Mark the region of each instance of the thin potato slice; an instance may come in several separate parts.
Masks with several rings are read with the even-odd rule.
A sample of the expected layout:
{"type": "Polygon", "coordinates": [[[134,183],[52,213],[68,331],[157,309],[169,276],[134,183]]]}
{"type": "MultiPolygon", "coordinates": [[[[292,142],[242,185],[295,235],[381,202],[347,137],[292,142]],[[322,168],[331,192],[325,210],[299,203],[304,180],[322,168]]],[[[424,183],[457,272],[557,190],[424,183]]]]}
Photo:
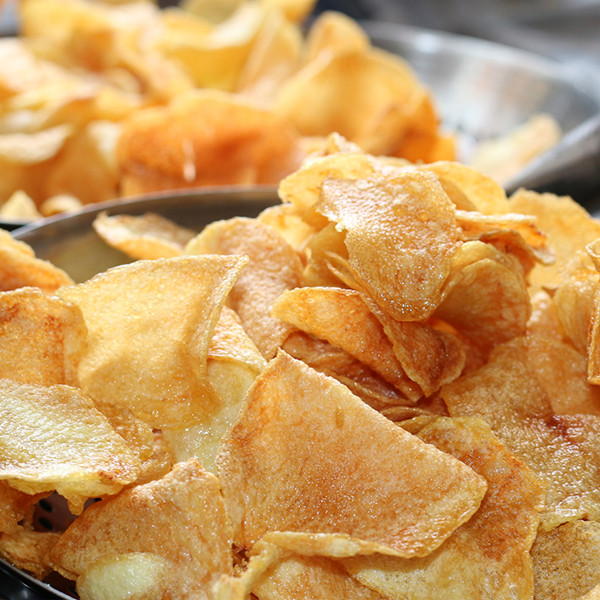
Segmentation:
{"type": "Polygon", "coordinates": [[[401,430],[358,399],[343,385],[280,352],[257,379],[249,394],[239,419],[223,441],[217,462],[228,511],[234,525],[234,542],[248,549],[263,536],[278,545],[312,554],[351,554],[378,551],[406,557],[426,555],[438,546],[477,510],[486,488],[485,482],[468,467],[401,430]]]}
{"type": "Polygon", "coordinates": [[[14,565],[18,568],[33,574],[37,579],[42,579],[52,571],[49,556],[51,550],[60,537],[60,533],[36,531],[24,529],[20,530],[11,534],[0,533],[0,556],[14,565]]]}
{"type": "Polygon", "coordinates": [[[553,265],[547,266],[538,266],[531,274],[531,286],[554,287],[560,283],[561,272],[577,252],[585,250],[585,246],[600,236],[600,223],[589,214],[584,208],[569,197],[550,194],[540,194],[533,191],[520,190],[510,197],[509,204],[509,211],[532,215],[537,218],[537,226],[547,235],[556,259],[553,265]]]}
{"type": "Polygon", "coordinates": [[[487,350],[498,344],[525,333],[531,310],[529,293],[521,266],[517,259],[484,242],[467,242],[460,247],[451,264],[451,271],[444,289],[444,297],[436,311],[435,316],[451,324],[478,347],[487,350]]]}
{"type": "Polygon", "coordinates": [[[584,521],[578,520],[561,525],[553,530],[539,535],[531,549],[535,578],[535,599],[576,600],[587,598],[586,594],[600,585],[600,523],[593,521],[584,521]]]}
{"type": "Polygon", "coordinates": [[[497,600],[530,599],[533,591],[533,573],[529,551],[536,535],[540,512],[544,499],[544,487],[528,468],[506,449],[483,420],[470,418],[456,419],[447,418],[431,418],[418,433],[418,437],[464,462],[485,478],[488,483],[488,489],[479,509],[471,519],[457,530],[435,551],[423,558],[407,559],[377,556],[345,559],[343,563],[353,576],[366,585],[378,591],[386,598],[397,600],[428,600],[434,597],[461,600],[470,598],[497,600]]]}
{"type": "Polygon", "coordinates": [[[232,575],[231,534],[218,480],[203,470],[194,459],[177,465],[162,479],[132,488],[113,498],[92,505],[68,528],[52,551],[51,558],[56,569],[68,579],[97,578],[99,583],[109,584],[115,570],[120,571],[119,558],[130,559],[133,568],[130,576],[135,582],[136,566],[151,579],[144,582],[159,592],[152,597],[193,598],[209,598],[212,585],[223,575],[232,575]],[[135,560],[144,552],[146,560],[135,560]],[[146,571],[150,562],[150,574],[146,571]]]}
{"type": "Polygon", "coordinates": [[[325,180],[318,210],[346,233],[345,243],[348,250],[349,264],[360,284],[383,310],[396,320],[403,321],[423,320],[432,315],[442,298],[442,288],[451,270],[452,259],[459,246],[460,233],[455,221],[454,206],[443,190],[434,175],[424,172],[407,172],[390,179],[376,178],[357,181],[325,180]]]}
{"type": "Polygon", "coordinates": [[[0,292],[0,378],[7,378],[18,382],[45,385],[62,384],[78,386],[77,368],[86,346],[87,332],[83,316],[79,308],[56,297],[52,297],[35,288],[22,288],[14,291],[0,292]]]}
{"type": "Polygon", "coordinates": [[[151,261],[139,261],[104,272],[84,283],[63,288],[59,295],[81,307],[89,331],[88,346],[80,364],[79,373],[82,388],[100,401],[110,404],[125,405],[137,416],[155,426],[175,425],[185,421],[201,420],[215,403],[215,394],[206,375],[206,362],[211,337],[226,297],[247,260],[243,257],[207,256],[183,256],[151,261]]]}
{"type": "Polygon", "coordinates": [[[209,225],[186,246],[186,254],[209,254],[240,255],[249,257],[249,263],[234,285],[229,297],[229,305],[239,316],[246,331],[266,359],[271,358],[291,331],[291,327],[271,315],[272,304],[280,294],[299,285],[302,267],[298,254],[276,231],[254,219],[238,217],[229,220],[216,222],[209,225]]]}
{"type": "Polygon", "coordinates": [[[518,338],[496,348],[485,366],[443,387],[441,394],[452,416],[478,416],[486,420],[508,449],[527,464],[548,486],[545,509],[542,514],[541,530],[549,530],[563,523],[583,518],[600,519],[600,473],[596,465],[600,459],[600,448],[597,443],[600,427],[600,417],[593,415],[557,415],[553,412],[550,399],[535,370],[540,360],[534,361],[534,367],[528,363],[529,342],[528,338],[518,338]]]}
{"type": "Polygon", "coordinates": [[[395,355],[392,343],[384,332],[384,328],[356,291],[337,288],[304,287],[288,291],[281,295],[273,306],[273,313],[281,319],[308,333],[327,341],[335,347],[341,348],[377,373],[411,400],[416,401],[422,396],[422,391],[407,376],[402,364],[395,355]]]}
{"type": "Polygon", "coordinates": [[[262,600],[277,600],[283,596],[289,600],[301,600],[307,598],[315,600],[329,600],[333,598],[345,598],[355,600],[381,600],[381,596],[376,592],[362,585],[349,576],[345,570],[333,560],[321,557],[289,556],[268,569],[253,587],[253,592],[262,600]]]}
{"type": "Polygon", "coordinates": [[[30,511],[35,503],[48,494],[41,494],[33,495],[22,492],[12,487],[5,481],[0,481],[0,532],[12,534],[19,531],[21,522],[29,515],[30,511]]]}
{"type": "Polygon", "coordinates": [[[181,255],[186,244],[196,233],[156,214],[148,213],[141,216],[121,215],[110,216],[105,213],[101,213],[94,219],[93,228],[108,244],[120,250],[133,259],[145,259],[166,258],[181,255]]]}
{"type": "Polygon", "coordinates": [[[47,387],[15,383],[5,379],[0,384],[1,421],[0,442],[2,453],[0,464],[0,478],[16,488],[30,494],[56,491],[68,500],[71,512],[80,513],[87,498],[115,494],[124,486],[134,482],[140,471],[140,461],[125,441],[113,428],[105,417],[96,409],[92,400],[77,388],[61,385],[47,387]]]}
{"type": "Polygon", "coordinates": [[[66,272],[45,260],[39,259],[26,252],[22,251],[21,247],[16,247],[12,244],[0,243],[0,291],[8,291],[24,287],[37,287],[48,293],[54,292],[62,286],[72,284],[73,280],[66,272]]]}

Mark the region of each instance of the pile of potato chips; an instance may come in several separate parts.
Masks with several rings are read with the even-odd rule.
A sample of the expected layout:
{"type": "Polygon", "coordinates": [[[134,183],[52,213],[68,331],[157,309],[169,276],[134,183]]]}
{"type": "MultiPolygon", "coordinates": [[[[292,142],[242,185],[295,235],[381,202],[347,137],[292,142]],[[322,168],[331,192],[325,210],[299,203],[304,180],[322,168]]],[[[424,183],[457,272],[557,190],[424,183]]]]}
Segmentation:
{"type": "Polygon", "coordinates": [[[328,11],[303,28],[315,0],[188,0],[179,6],[162,10],[149,1],[19,0],[20,35],[0,40],[0,218],[30,219],[73,210],[87,204],[143,193],[201,186],[274,184],[299,167],[305,155],[322,146],[330,132],[340,133],[370,153],[427,161],[455,158],[454,138],[442,132],[431,95],[402,58],[372,47],[360,25],[344,15],[328,11]]]}
{"type": "Polygon", "coordinates": [[[311,155],[278,186],[281,202],[253,218],[232,217],[193,232],[152,213],[141,217],[100,215],[93,226],[101,237],[131,260],[78,284],[6,232],[0,241],[0,556],[41,578],[57,573],[74,582],[81,599],[207,598],[214,600],[334,598],[379,600],[472,599],[591,599],[600,597],[600,387],[599,348],[600,224],[569,198],[521,190],[508,199],[497,182],[460,163],[442,161],[421,165],[370,155],[339,135],[331,135],[322,151],[311,155]],[[70,519],[50,532],[34,525],[40,505],[67,502],[70,519]]]}

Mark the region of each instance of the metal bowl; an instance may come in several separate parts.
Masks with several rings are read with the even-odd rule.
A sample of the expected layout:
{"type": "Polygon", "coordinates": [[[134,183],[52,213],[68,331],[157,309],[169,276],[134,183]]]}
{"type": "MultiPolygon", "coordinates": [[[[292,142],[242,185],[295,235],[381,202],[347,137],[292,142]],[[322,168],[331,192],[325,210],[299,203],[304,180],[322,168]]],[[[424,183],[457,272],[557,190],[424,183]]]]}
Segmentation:
{"type": "Polygon", "coordinates": [[[84,281],[95,274],[128,260],[124,254],[108,246],[96,233],[91,226],[98,213],[138,215],[148,212],[156,213],[188,228],[200,231],[204,226],[211,222],[236,216],[255,216],[262,210],[279,202],[275,188],[269,187],[248,189],[229,189],[195,190],[149,195],[134,199],[113,201],[91,205],[75,214],[52,217],[18,229],[13,232],[14,237],[28,243],[38,256],[65,270],[77,282],[84,281]]]}
{"type": "Polygon", "coordinates": [[[375,45],[403,57],[413,68],[420,79],[432,92],[445,127],[458,133],[460,137],[461,160],[468,160],[476,143],[505,134],[537,113],[546,113],[554,117],[566,133],[600,112],[600,83],[579,76],[568,64],[497,43],[455,34],[431,31],[397,24],[369,21],[361,23],[375,45]]]}

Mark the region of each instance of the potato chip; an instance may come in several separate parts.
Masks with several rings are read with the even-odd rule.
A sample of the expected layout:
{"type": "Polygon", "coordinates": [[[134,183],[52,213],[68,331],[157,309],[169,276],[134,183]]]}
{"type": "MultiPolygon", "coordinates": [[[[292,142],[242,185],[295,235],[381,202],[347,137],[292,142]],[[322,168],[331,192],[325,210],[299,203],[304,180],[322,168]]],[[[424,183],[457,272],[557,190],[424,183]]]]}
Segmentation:
{"type": "Polygon", "coordinates": [[[286,204],[277,204],[263,210],[257,217],[258,221],[276,230],[285,240],[291,246],[298,251],[302,248],[309,237],[315,230],[305,222],[292,205],[286,204]]]}
{"type": "Polygon", "coordinates": [[[197,461],[192,460],[177,465],[162,479],[129,489],[115,497],[92,505],[68,528],[52,551],[51,557],[56,569],[69,579],[93,577],[108,586],[115,570],[121,571],[120,559],[131,560],[133,571],[130,576],[134,581],[139,568],[146,586],[158,590],[158,594],[173,597],[209,597],[211,588],[221,575],[232,574],[231,534],[218,480],[212,475],[202,470],[197,461]],[[152,569],[155,564],[164,564],[166,568],[152,569]],[[139,553],[146,554],[139,561],[139,553]]]}
{"type": "Polygon", "coordinates": [[[58,298],[46,295],[41,290],[33,288],[22,288],[16,291],[0,292],[0,377],[23,383],[46,385],[63,384],[78,386],[77,369],[85,348],[87,337],[87,330],[80,309],[58,298]]]}
{"type": "Polygon", "coordinates": [[[439,597],[447,599],[481,598],[500,599],[531,598],[533,590],[533,573],[529,551],[536,535],[540,512],[544,501],[544,489],[541,483],[526,466],[506,449],[483,420],[471,418],[455,419],[444,417],[431,419],[417,434],[422,440],[463,461],[488,481],[488,489],[479,509],[471,519],[452,534],[437,550],[422,558],[401,559],[381,556],[357,557],[344,560],[343,564],[356,579],[390,599],[412,600],[439,597]]]}
{"type": "MultiPolygon", "coordinates": [[[[528,358],[529,346],[533,342],[527,338],[518,338],[493,350],[488,363],[477,371],[470,373],[443,387],[441,394],[452,416],[478,416],[486,420],[508,449],[527,464],[548,486],[545,509],[541,516],[541,530],[549,530],[563,523],[582,518],[599,519],[600,475],[595,466],[600,458],[600,449],[597,444],[600,421],[599,416],[585,414],[559,415],[554,413],[548,393],[551,383],[542,386],[535,370],[543,360],[538,357],[531,365],[528,358]]],[[[579,384],[576,380],[575,385],[568,385],[566,389],[576,389],[579,384]]]]}
{"type": "Polygon", "coordinates": [[[195,236],[196,232],[176,224],[172,221],[154,213],[147,213],[141,216],[125,215],[110,215],[101,212],[93,221],[93,228],[108,244],[120,250],[133,259],[144,259],[167,258],[181,255],[186,244],[195,236]]]}
{"type": "Polygon", "coordinates": [[[229,296],[229,305],[239,316],[244,328],[266,359],[272,357],[291,330],[291,327],[271,315],[272,304],[281,293],[299,285],[302,266],[299,256],[287,242],[275,231],[254,219],[238,217],[228,220],[215,222],[206,227],[197,237],[190,241],[185,250],[186,254],[214,254],[241,255],[249,257],[249,263],[236,282],[229,296]]]}
{"type": "Polygon", "coordinates": [[[370,46],[369,38],[356,21],[343,13],[332,11],[325,11],[318,15],[307,33],[306,42],[306,61],[309,62],[316,59],[321,52],[341,54],[354,51],[363,52],[368,50],[370,46]]]}
{"type": "Polygon", "coordinates": [[[0,206],[0,217],[7,221],[13,220],[17,221],[21,220],[26,221],[34,220],[42,216],[32,198],[28,196],[23,190],[17,190],[3,203],[0,206]]]}
{"type": "Polygon", "coordinates": [[[140,470],[140,462],[123,439],[95,407],[92,400],[77,388],[62,385],[46,386],[22,384],[3,379],[0,386],[1,420],[0,437],[3,450],[0,462],[0,478],[15,488],[30,494],[56,491],[68,500],[71,512],[78,514],[87,498],[115,494],[124,486],[136,480],[140,470]]]}
{"type": "Polygon", "coordinates": [[[401,363],[395,355],[392,343],[385,333],[384,328],[356,291],[336,288],[303,287],[283,293],[272,306],[274,315],[302,330],[324,340],[348,353],[373,370],[399,390],[405,397],[415,402],[422,394],[420,388],[409,379],[401,363]]]}
{"type": "Polygon", "coordinates": [[[185,422],[173,427],[163,427],[162,432],[166,441],[174,455],[176,461],[183,461],[193,457],[197,458],[207,471],[215,471],[215,458],[222,437],[237,418],[243,400],[256,377],[265,366],[266,362],[256,347],[242,328],[239,319],[231,309],[224,307],[209,346],[207,369],[208,378],[218,397],[217,405],[204,420],[196,424],[185,422]]]}
{"type": "Polygon", "coordinates": [[[374,178],[358,181],[328,180],[324,182],[319,211],[337,224],[338,229],[345,231],[350,266],[361,285],[381,308],[393,318],[400,321],[423,320],[431,316],[441,301],[443,284],[451,271],[452,261],[459,246],[460,232],[456,224],[453,205],[433,175],[423,172],[406,172],[392,179],[374,178]]]}
{"type": "Polygon", "coordinates": [[[47,494],[30,495],[20,491],[12,487],[5,481],[0,481],[0,533],[6,533],[13,534],[20,530],[20,524],[30,512],[35,503],[47,494]]]}
{"type": "Polygon", "coordinates": [[[521,265],[517,258],[502,252],[491,245],[476,241],[464,243],[455,254],[450,265],[451,272],[442,291],[443,299],[437,308],[435,316],[449,323],[480,348],[488,349],[498,344],[524,334],[531,312],[529,292],[521,265]]]}
{"type": "Polygon", "coordinates": [[[215,90],[197,90],[180,96],[168,106],[148,108],[137,112],[123,123],[123,132],[118,142],[116,153],[122,176],[122,194],[129,195],[158,191],[210,185],[259,184],[274,183],[298,166],[302,158],[298,133],[285,121],[268,110],[232,94],[220,93],[215,90]]]}
{"type": "Polygon", "coordinates": [[[52,570],[49,559],[49,553],[61,535],[53,532],[44,532],[22,529],[11,534],[4,533],[0,534],[0,556],[17,567],[32,574],[39,579],[44,579],[52,570]]]}
{"type": "MultiPolygon", "coordinates": [[[[498,182],[473,168],[455,161],[439,161],[416,168],[431,172],[438,176],[443,186],[449,182],[458,188],[467,198],[477,211],[489,215],[510,212],[506,194],[498,182]]],[[[514,212],[521,212],[515,208],[514,212]]]]}
{"type": "Polygon", "coordinates": [[[420,556],[428,554],[475,512],[485,492],[485,482],[468,467],[401,430],[355,397],[344,386],[280,352],[255,381],[238,421],[224,439],[217,460],[227,508],[233,522],[235,542],[248,549],[262,536],[279,545],[313,554],[351,553],[379,551],[400,556],[420,556]]]}
{"type": "Polygon", "coordinates": [[[83,313],[89,333],[87,350],[80,363],[79,373],[82,389],[99,400],[110,404],[125,405],[138,417],[158,427],[202,418],[215,401],[215,394],[206,376],[206,360],[211,336],[227,294],[247,261],[244,257],[184,256],[150,261],[140,261],[112,269],[81,284],[65,287],[59,291],[61,297],[79,306],[83,313]]]}
{"type": "Polygon", "coordinates": [[[274,600],[282,597],[282,593],[290,600],[298,600],[306,598],[320,599],[333,598],[351,598],[355,600],[382,600],[380,595],[352,579],[342,567],[333,560],[320,557],[312,557],[290,556],[270,567],[253,587],[253,591],[263,600],[274,600]]]}
{"type": "Polygon", "coordinates": [[[342,383],[371,407],[380,410],[390,406],[403,405],[412,403],[374,371],[345,351],[304,332],[299,331],[291,333],[282,346],[283,350],[292,357],[301,360],[314,369],[336,379],[342,383]]]}
{"type": "Polygon", "coordinates": [[[5,241],[6,236],[0,236],[0,291],[9,291],[24,287],[36,287],[47,293],[52,293],[62,286],[72,284],[73,280],[66,272],[47,261],[36,258],[30,251],[23,251],[23,244],[5,241]]]}
{"type": "Polygon", "coordinates": [[[41,202],[39,209],[40,216],[48,217],[63,213],[72,213],[81,210],[83,205],[81,200],[70,194],[66,193],[59,193],[59,194],[52,196],[41,202]]]}
{"type": "Polygon", "coordinates": [[[533,191],[520,190],[510,197],[509,203],[510,211],[533,215],[537,218],[537,225],[548,237],[550,245],[556,257],[554,264],[550,266],[538,266],[530,275],[531,286],[556,287],[560,282],[560,274],[567,264],[577,252],[585,250],[585,246],[600,236],[600,223],[591,217],[585,209],[569,197],[550,194],[540,194],[533,191]]]}
{"type": "Polygon", "coordinates": [[[534,335],[560,340],[565,340],[565,332],[560,320],[556,304],[551,296],[545,291],[542,290],[531,295],[531,302],[532,312],[527,327],[527,334],[534,335]]]}
{"type": "Polygon", "coordinates": [[[552,530],[539,535],[531,551],[535,577],[535,598],[554,598],[558,600],[578,600],[588,598],[587,593],[600,585],[600,522],[576,520],[562,525],[552,530]]]}
{"type": "Polygon", "coordinates": [[[364,151],[375,154],[390,154],[419,110],[422,99],[427,93],[408,64],[401,59],[382,50],[371,48],[340,52],[321,52],[281,86],[275,98],[275,111],[290,120],[304,136],[325,136],[335,131],[360,146],[364,151]]]}

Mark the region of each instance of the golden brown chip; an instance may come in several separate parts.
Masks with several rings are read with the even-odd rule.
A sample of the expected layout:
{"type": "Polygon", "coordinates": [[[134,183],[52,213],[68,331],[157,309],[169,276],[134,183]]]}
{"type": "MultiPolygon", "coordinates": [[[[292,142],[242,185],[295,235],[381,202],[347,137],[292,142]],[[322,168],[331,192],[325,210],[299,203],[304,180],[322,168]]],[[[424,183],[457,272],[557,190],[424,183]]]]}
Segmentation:
{"type": "Polygon", "coordinates": [[[25,517],[29,516],[30,511],[36,502],[47,494],[30,495],[20,491],[12,487],[5,481],[0,481],[0,532],[13,534],[20,529],[20,524],[25,517]]]}
{"type": "Polygon", "coordinates": [[[571,198],[564,196],[560,197],[552,194],[540,194],[533,191],[520,190],[510,197],[509,206],[511,212],[533,215],[537,218],[537,225],[548,237],[550,245],[556,257],[554,264],[550,266],[539,266],[534,269],[530,277],[532,286],[538,286],[553,287],[559,284],[561,272],[578,251],[585,251],[585,246],[600,236],[600,223],[591,217],[585,209],[571,198]]]}
{"type": "Polygon", "coordinates": [[[101,213],[94,219],[93,228],[108,244],[120,250],[133,259],[145,259],[166,258],[181,255],[186,244],[196,233],[173,222],[157,214],[147,213],[141,216],[121,215],[110,216],[105,213],[101,213]]]}
{"type": "Polygon", "coordinates": [[[377,593],[354,580],[342,567],[333,560],[320,557],[291,556],[282,560],[267,570],[253,587],[254,593],[263,600],[275,600],[282,597],[292,600],[298,600],[306,598],[318,599],[335,598],[350,598],[354,600],[381,600],[381,596],[377,593]]]}
{"type": "Polygon", "coordinates": [[[535,599],[576,600],[588,598],[587,593],[600,585],[600,522],[576,520],[562,525],[552,530],[539,535],[531,549],[535,579],[535,599]]]}
{"type": "Polygon", "coordinates": [[[524,334],[531,311],[529,294],[522,268],[518,260],[512,256],[505,254],[491,245],[480,242],[466,242],[457,251],[451,263],[451,271],[443,292],[443,299],[434,315],[451,324],[479,348],[488,349],[511,338],[524,334]]]}
{"type": "MultiPolygon", "coordinates": [[[[597,441],[600,430],[600,418],[594,414],[558,415],[553,412],[548,392],[541,383],[536,369],[540,363],[539,357],[530,365],[528,357],[530,341],[526,338],[519,338],[495,348],[485,366],[443,387],[441,394],[452,416],[478,416],[486,420],[508,449],[527,464],[548,486],[545,509],[542,514],[541,529],[548,530],[562,523],[582,518],[597,519],[600,515],[600,474],[596,466],[600,458],[600,448],[597,441]]],[[[569,387],[576,389],[578,385],[577,379],[574,385],[569,387]]]]}
{"type": "Polygon", "coordinates": [[[217,463],[227,506],[234,528],[234,541],[248,549],[263,535],[277,545],[310,554],[341,555],[378,551],[401,556],[427,555],[475,512],[485,491],[485,482],[469,468],[398,428],[354,396],[345,386],[280,352],[260,375],[251,389],[239,419],[223,440],[217,463]]]}
{"type": "Polygon", "coordinates": [[[52,551],[51,558],[56,569],[69,579],[91,576],[99,583],[109,584],[114,570],[119,570],[119,558],[132,559],[131,579],[135,582],[136,564],[143,572],[149,565],[151,581],[145,585],[153,585],[158,594],[152,597],[209,597],[211,587],[220,576],[232,573],[231,535],[218,480],[203,470],[194,459],[177,465],[162,479],[129,489],[114,498],[91,505],[66,531],[52,551]],[[143,552],[148,560],[135,560],[143,552]],[[153,569],[156,564],[167,568],[153,569]]]}
{"type": "Polygon", "coordinates": [[[425,172],[407,172],[390,179],[375,178],[358,181],[328,180],[324,182],[319,211],[337,224],[338,228],[346,232],[345,244],[348,250],[349,264],[358,282],[385,312],[399,321],[423,320],[432,315],[441,300],[444,283],[451,270],[453,257],[459,247],[460,233],[455,220],[453,205],[434,176],[425,172]]]}
{"type": "Polygon", "coordinates": [[[541,483],[526,466],[506,449],[483,420],[470,418],[456,419],[444,417],[430,420],[416,434],[424,441],[464,462],[487,480],[488,489],[479,509],[471,519],[452,534],[439,548],[423,558],[402,559],[380,556],[356,557],[344,560],[344,564],[355,578],[388,598],[407,600],[428,600],[435,597],[457,600],[467,598],[490,599],[530,599],[533,591],[533,575],[529,550],[535,538],[544,496],[544,489],[541,483]]]}
{"type": "Polygon", "coordinates": [[[47,261],[37,258],[28,250],[24,250],[25,244],[19,243],[7,242],[4,235],[0,242],[0,291],[7,291],[29,286],[40,288],[43,292],[52,293],[62,286],[73,283],[72,279],[66,272],[47,261]]]}
{"type": "Polygon", "coordinates": [[[254,219],[238,217],[229,220],[212,223],[187,245],[186,254],[211,254],[240,255],[249,257],[249,263],[235,283],[229,297],[229,304],[239,316],[246,331],[266,359],[272,357],[291,330],[291,327],[271,315],[272,304],[280,294],[299,285],[302,266],[299,256],[293,249],[276,231],[254,219]]]}
{"type": "Polygon", "coordinates": [[[305,287],[288,291],[281,295],[273,306],[273,313],[279,318],[310,334],[327,341],[335,347],[340,348],[370,368],[394,386],[410,400],[415,401],[423,394],[420,388],[409,379],[401,363],[395,355],[392,343],[385,333],[382,325],[356,291],[337,288],[305,287]]]}
{"type": "Polygon", "coordinates": [[[202,418],[214,403],[215,395],[206,375],[206,361],[211,337],[225,299],[246,261],[244,257],[206,256],[184,256],[172,258],[137,262],[114,268],[78,285],[62,288],[60,296],[81,307],[89,332],[88,347],[80,363],[79,374],[82,388],[95,398],[108,404],[125,405],[137,416],[155,426],[174,425],[202,418]]]}
{"type": "Polygon", "coordinates": [[[44,532],[22,529],[10,534],[0,533],[0,556],[14,565],[19,569],[32,573],[37,579],[42,579],[52,571],[49,559],[50,551],[59,539],[60,534],[52,532],[44,532]]]}
{"type": "Polygon", "coordinates": [[[0,385],[1,419],[0,437],[3,450],[0,462],[0,478],[19,490],[32,494],[47,492],[55,490],[67,499],[73,514],[80,512],[87,498],[113,494],[136,479],[140,471],[140,462],[135,454],[102,414],[96,409],[92,400],[77,388],[61,385],[47,387],[15,383],[4,379],[0,385]]]}
{"type": "Polygon", "coordinates": [[[78,386],[77,368],[86,346],[87,330],[79,308],[56,297],[48,296],[38,289],[32,288],[22,288],[14,291],[0,292],[0,378],[7,378],[18,382],[44,385],[63,384],[78,386]]]}
{"type": "Polygon", "coordinates": [[[138,111],[123,123],[123,130],[116,149],[117,160],[122,173],[122,195],[131,195],[157,191],[210,185],[261,184],[275,183],[299,166],[302,156],[298,134],[290,124],[270,111],[232,94],[218,93],[214,90],[199,90],[180,97],[166,107],[154,107],[138,111]]]}

